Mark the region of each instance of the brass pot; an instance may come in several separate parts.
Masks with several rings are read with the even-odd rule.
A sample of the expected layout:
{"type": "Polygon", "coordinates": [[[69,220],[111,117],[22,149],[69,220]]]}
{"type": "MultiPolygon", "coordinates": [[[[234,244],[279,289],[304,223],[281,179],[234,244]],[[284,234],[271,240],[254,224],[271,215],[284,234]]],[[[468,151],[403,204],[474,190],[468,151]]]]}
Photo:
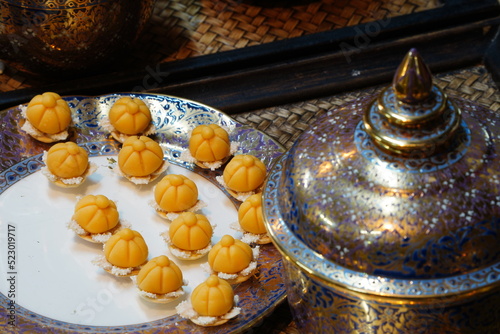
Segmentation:
{"type": "Polygon", "coordinates": [[[50,73],[56,75],[78,73],[111,64],[120,58],[120,53],[132,46],[137,40],[151,15],[155,0],[24,0],[20,1],[8,0],[0,0],[0,15],[3,19],[0,23],[0,57],[11,61],[18,66],[34,73],[50,73]]]}
{"type": "Polygon", "coordinates": [[[301,135],[293,146],[272,168],[264,192],[264,213],[271,238],[284,257],[288,299],[299,329],[305,333],[500,333],[500,191],[500,115],[467,101],[449,98],[433,84],[429,70],[416,50],[411,50],[397,71],[393,84],[379,95],[361,99],[327,113],[301,135]]]}

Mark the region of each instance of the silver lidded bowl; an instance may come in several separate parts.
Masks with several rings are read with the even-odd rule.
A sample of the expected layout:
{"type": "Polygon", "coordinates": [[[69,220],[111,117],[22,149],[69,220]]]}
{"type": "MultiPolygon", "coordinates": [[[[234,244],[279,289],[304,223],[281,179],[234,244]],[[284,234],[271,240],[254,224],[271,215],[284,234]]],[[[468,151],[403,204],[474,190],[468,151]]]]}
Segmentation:
{"type": "Polygon", "coordinates": [[[322,115],[310,128],[301,135],[291,148],[272,168],[263,193],[266,224],[273,242],[284,257],[288,300],[299,329],[305,333],[500,333],[500,145],[500,115],[465,100],[448,98],[433,82],[430,71],[414,48],[408,53],[396,72],[393,84],[378,95],[360,99],[322,115]]]}
{"type": "Polygon", "coordinates": [[[97,67],[111,64],[122,57],[125,52],[136,43],[151,15],[156,0],[23,0],[19,1],[9,0],[0,0],[0,58],[7,60],[19,69],[36,74],[69,75],[93,70],[97,67]]]}

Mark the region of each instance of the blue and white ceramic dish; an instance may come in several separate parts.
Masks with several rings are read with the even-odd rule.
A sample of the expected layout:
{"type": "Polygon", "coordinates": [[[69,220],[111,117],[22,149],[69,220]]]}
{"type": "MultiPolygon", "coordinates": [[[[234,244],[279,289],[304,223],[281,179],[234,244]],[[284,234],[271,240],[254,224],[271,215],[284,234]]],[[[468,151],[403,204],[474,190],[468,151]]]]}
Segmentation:
{"type": "Polygon", "coordinates": [[[226,333],[239,332],[256,325],[285,298],[285,289],[281,278],[283,269],[280,255],[272,245],[261,246],[258,275],[234,288],[240,300],[241,314],[224,325],[212,328],[202,328],[175,314],[175,306],[189,296],[194,287],[209,275],[199,267],[207,260],[185,261],[173,259],[181,268],[188,283],[187,294],[175,302],[163,305],[142,301],[130,279],[114,277],[91,263],[93,258],[101,255],[102,245],[89,243],[80,239],[66,225],[71,218],[77,198],[87,194],[105,194],[116,202],[121,218],[144,235],[150,251],[150,258],[163,254],[169,255],[167,246],[159,235],[168,229],[168,223],[157,216],[150,204],[154,184],[136,185],[118,176],[113,170],[119,146],[99,124],[114,101],[124,95],[142,98],[150,107],[157,132],[153,137],[164,147],[166,160],[171,163],[166,173],[183,174],[193,179],[199,188],[200,199],[208,204],[202,211],[216,227],[212,242],[216,242],[225,234],[239,235],[229,226],[237,221],[237,208],[240,203],[228,195],[215,179],[222,171],[203,170],[180,159],[180,154],[187,146],[189,130],[199,124],[216,123],[229,129],[231,141],[239,142],[239,153],[247,153],[259,156],[268,167],[285,151],[278,143],[257,130],[240,124],[221,112],[195,102],[168,96],[144,94],[114,94],[96,97],[64,97],[73,111],[73,121],[69,138],[89,151],[90,160],[99,167],[81,186],[69,189],[53,186],[39,170],[43,165],[41,154],[51,146],[36,141],[20,129],[22,105],[0,112],[0,244],[6,245],[0,258],[1,275],[10,279],[7,284],[0,284],[0,326],[9,332],[20,333],[160,333],[165,332],[188,333],[226,333]]]}

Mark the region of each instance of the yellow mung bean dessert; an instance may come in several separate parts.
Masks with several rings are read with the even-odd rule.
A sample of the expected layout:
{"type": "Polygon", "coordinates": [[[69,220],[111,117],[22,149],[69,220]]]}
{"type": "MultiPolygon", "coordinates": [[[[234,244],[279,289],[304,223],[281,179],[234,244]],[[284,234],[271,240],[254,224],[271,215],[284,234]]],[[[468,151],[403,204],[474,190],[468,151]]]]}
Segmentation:
{"type": "Polygon", "coordinates": [[[201,204],[198,198],[198,189],[195,183],[187,177],[181,174],[168,174],[161,179],[155,187],[154,190],[155,210],[161,217],[169,220],[173,220],[180,214],[185,211],[190,211],[195,212],[200,208],[201,204]],[[171,213],[175,215],[168,215],[171,213]]]}
{"type": "Polygon", "coordinates": [[[160,255],[148,261],[140,270],[137,276],[133,279],[139,291],[140,296],[146,299],[146,300],[158,303],[168,303],[178,298],[184,294],[183,285],[185,285],[183,278],[183,273],[177,264],[164,255],[160,255]]]}
{"type": "Polygon", "coordinates": [[[88,176],[95,171],[96,167],[89,162],[89,158],[86,150],[73,142],[65,142],[63,143],[57,143],[51,147],[48,151],[44,152],[43,160],[46,166],[42,171],[48,178],[52,182],[57,185],[63,187],[76,187],[83,183],[88,176]]]}
{"type": "Polygon", "coordinates": [[[159,144],[151,138],[144,136],[130,136],[124,143],[118,154],[118,170],[120,174],[131,181],[136,184],[146,184],[156,179],[164,172],[168,165],[164,159],[164,154],[163,150],[159,144]]]}
{"type": "Polygon", "coordinates": [[[222,179],[219,178],[219,182],[222,182],[230,194],[242,201],[259,190],[260,187],[262,186],[267,175],[266,167],[260,159],[250,154],[241,154],[233,157],[225,167],[223,172],[222,179]]]}
{"type": "Polygon", "coordinates": [[[123,143],[129,136],[138,135],[147,135],[154,132],[153,128],[151,112],[149,108],[144,101],[139,98],[135,98],[126,96],[118,99],[111,107],[108,114],[109,122],[112,128],[111,131],[111,135],[118,141],[123,143]]]}
{"type": "Polygon", "coordinates": [[[239,314],[241,309],[236,306],[237,298],[231,285],[224,280],[215,275],[211,275],[202,283],[195,287],[190,297],[190,301],[184,301],[175,308],[181,317],[187,318],[197,325],[206,327],[222,325],[239,314]]]}
{"type": "Polygon", "coordinates": [[[68,104],[59,94],[52,92],[46,92],[32,98],[23,114],[25,120],[22,129],[34,138],[39,141],[47,143],[51,143],[67,139],[69,134],[68,129],[71,123],[71,110],[68,104]]]}
{"type": "Polygon", "coordinates": [[[208,264],[211,270],[220,277],[227,280],[231,284],[235,284],[243,282],[253,276],[257,269],[258,248],[253,249],[247,244],[229,235],[224,235],[219,242],[214,245],[208,254],[208,264]]]}
{"type": "Polygon", "coordinates": [[[203,124],[194,128],[190,136],[189,143],[189,153],[194,160],[195,164],[202,168],[216,169],[226,162],[231,153],[231,145],[228,132],[223,128],[216,124],[203,124]]]}
{"type": "Polygon", "coordinates": [[[137,275],[142,266],[146,263],[149,254],[148,247],[142,235],[137,231],[128,228],[124,228],[116,233],[108,239],[104,245],[104,256],[96,259],[94,263],[115,276],[128,276],[137,275]]]}
{"type": "Polygon", "coordinates": [[[271,240],[268,234],[264,223],[262,207],[262,193],[258,193],[250,196],[241,204],[238,210],[238,219],[239,225],[245,234],[245,237],[249,239],[250,242],[254,242],[258,244],[267,244],[271,242],[271,240]]]}
{"type": "Polygon", "coordinates": [[[164,234],[164,238],[168,245],[170,252],[179,259],[186,260],[193,260],[203,257],[211,248],[211,240],[213,233],[213,228],[208,219],[205,215],[191,212],[183,212],[171,222],[168,232],[164,234]]]}
{"type": "Polygon", "coordinates": [[[77,225],[74,229],[78,236],[88,241],[95,242],[102,242],[100,237],[106,234],[108,238],[121,227],[118,210],[115,202],[103,195],[95,195],[89,194],[79,199],[75,206],[74,213],[72,217],[72,223],[77,224],[77,225]]]}

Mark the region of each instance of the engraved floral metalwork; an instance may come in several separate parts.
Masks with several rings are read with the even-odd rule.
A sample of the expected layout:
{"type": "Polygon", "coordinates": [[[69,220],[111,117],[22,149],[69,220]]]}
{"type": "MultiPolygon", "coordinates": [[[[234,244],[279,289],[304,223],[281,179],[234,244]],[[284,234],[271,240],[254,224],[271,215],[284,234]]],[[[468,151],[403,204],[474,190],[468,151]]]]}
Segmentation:
{"type": "Polygon", "coordinates": [[[89,70],[93,66],[100,66],[108,64],[119,56],[119,52],[131,46],[137,39],[151,15],[155,0],[131,1],[96,0],[53,0],[47,1],[37,0],[23,1],[1,0],[0,5],[0,39],[1,43],[0,56],[5,57],[36,73],[43,72],[48,72],[60,74],[74,73],[85,70],[89,70]]]}
{"type": "Polygon", "coordinates": [[[300,329],[305,332],[364,333],[498,333],[500,329],[498,303],[500,299],[500,163],[500,115],[470,102],[456,98],[450,101],[438,90],[423,92],[428,83],[418,84],[412,76],[405,84],[415,84],[422,99],[412,96],[412,89],[404,89],[405,102],[396,99],[394,89],[382,91],[382,95],[365,97],[325,113],[299,137],[290,150],[275,163],[263,193],[265,217],[272,240],[285,257],[288,298],[300,329]],[[426,147],[412,155],[413,147],[426,147]]]}

